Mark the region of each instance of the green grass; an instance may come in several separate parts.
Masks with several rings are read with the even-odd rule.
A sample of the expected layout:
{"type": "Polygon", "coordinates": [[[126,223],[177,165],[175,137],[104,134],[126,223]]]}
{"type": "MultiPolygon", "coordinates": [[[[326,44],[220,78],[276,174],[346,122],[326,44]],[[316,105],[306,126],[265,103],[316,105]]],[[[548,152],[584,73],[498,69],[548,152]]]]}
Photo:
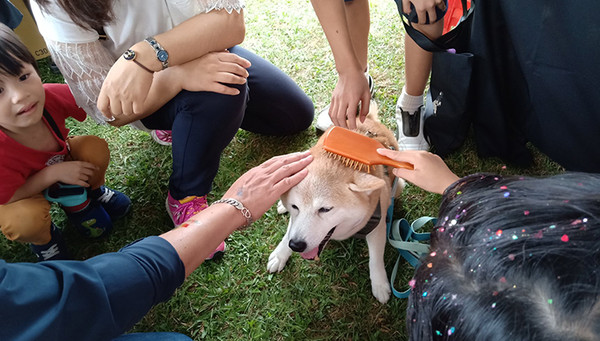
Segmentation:
{"type": "MultiPolygon", "coordinates": [[[[406,340],[405,321],[406,300],[393,298],[383,306],[372,297],[368,272],[368,250],[363,239],[329,243],[318,262],[305,261],[294,255],[280,274],[269,274],[266,270],[267,258],[285,232],[288,217],[279,215],[273,208],[244,232],[236,232],[227,239],[228,251],[222,261],[205,263],[189,277],[169,302],[158,305],[135,327],[134,331],[178,331],[199,340],[406,340]]],[[[89,241],[67,227],[65,237],[77,259],[85,259],[104,252],[115,251],[132,241],[145,236],[159,234],[173,227],[164,208],[171,159],[170,148],[158,145],[145,133],[128,128],[120,129],[98,125],[89,120],[81,124],[69,122],[73,134],[94,134],[105,138],[110,144],[112,161],[107,174],[107,184],[128,194],[135,205],[130,215],[118,223],[110,237],[89,241]]],[[[337,79],[332,55],[309,1],[281,1],[253,0],[246,4],[247,37],[243,45],[271,61],[292,76],[314,101],[317,111],[327,104],[337,79]]],[[[395,130],[394,106],[403,84],[403,34],[395,3],[389,0],[371,0],[370,70],[376,85],[375,99],[379,104],[381,120],[395,130]]],[[[240,131],[223,153],[221,165],[209,201],[219,198],[240,174],[274,155],[306,149],[318,139],[313,128],[295,136],[280,138],[266,137],[240,131]]],[[[536,151],[535,165],[528,169],[514,168],[495,159],[479,159],[470,138],[461,149],[446,160],[458,176],[483,171],[511,174],[545,175],[560,172],[561,168],[536,151]]],[[[423,215],[436,215],[441,197],[408,185],[401,200],[396,202],[394,217],[412,220],[423,215]]],[[[35,261],[27,246],[8,242],[3,237],[0,241],[0,256],[9,261],[35,261]]],[[[411,277],[412,269],[406,265],[401,269],[396,286],[402,289],[411,277]]],[[[60,77],[49,72],[47,63],[42,60],[41,67],[45,81],[63,82],[60,77]]],[[[389,274],[395,261],[395,250],[388,246],[386,250],[386,267],[389,274]]],[[[64,215],[57,209],[53,209],[53,218],[61,227],[66,225],[64,215]]]]}

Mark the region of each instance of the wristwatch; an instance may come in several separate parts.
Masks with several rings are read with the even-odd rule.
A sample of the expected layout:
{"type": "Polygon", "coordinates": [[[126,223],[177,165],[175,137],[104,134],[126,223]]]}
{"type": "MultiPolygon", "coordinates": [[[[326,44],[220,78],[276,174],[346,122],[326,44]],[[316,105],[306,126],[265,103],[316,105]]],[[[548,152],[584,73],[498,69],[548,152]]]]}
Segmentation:
{"type": "Polygon", "coordinates": [[[164,70],[165,69],[169,66],[168,59],[169,55],[167,51],[156,41],[154,37],[148,37],[144,40],[155,50],[157,58],[162,64],[164,70]]]}

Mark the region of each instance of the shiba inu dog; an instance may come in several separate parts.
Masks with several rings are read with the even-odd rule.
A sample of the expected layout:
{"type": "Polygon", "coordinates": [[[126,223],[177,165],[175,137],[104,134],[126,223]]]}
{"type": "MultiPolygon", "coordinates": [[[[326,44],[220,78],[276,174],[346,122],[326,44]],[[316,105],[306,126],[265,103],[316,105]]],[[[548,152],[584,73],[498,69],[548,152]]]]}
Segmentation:
{"type": "MultiPolygon", "coordinates": [[[[387,302],[391,294],[390,286],[384,265],[384,251],[386,243],[386,214],[391,201],[393,174],[382,166],[371,166],[369,172],[346,166],[343,161],[333,158],[322,148],[323,136],[310,150],[315,159],[308,167],[309,172],[305,179],[282,196],[278,208],[281,213],[286,211],[290,213],[289,225],[283,238],[274,251],[270,254],[267,267],[269,272],[281,272],[293,251],[299,252],[304,259],[316,259],[329,240],[343,240],[353,236],[365,236],[368,245],[369,255],[369,269],[373,296],[382,303],[387,302]]],[[[377,120],[377,106],[373,104],[364,123],[357,122],[358,126],[355,131],[378,140],[387,148],[398,149],[398,145],[393,133],[377,120]]],[[[404,186],[404,181],[399,179],[396,197],[404,186]]]]}

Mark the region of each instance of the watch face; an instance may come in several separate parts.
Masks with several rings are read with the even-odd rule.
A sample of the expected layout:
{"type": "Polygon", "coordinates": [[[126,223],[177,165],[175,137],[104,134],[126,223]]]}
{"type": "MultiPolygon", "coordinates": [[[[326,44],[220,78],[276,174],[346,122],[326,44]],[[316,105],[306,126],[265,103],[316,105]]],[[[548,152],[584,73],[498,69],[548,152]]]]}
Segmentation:
{"type": "Polygon", "coordinates": [[[135,52],[131,50],[126,50],[123,55],[124,59],[129,60],[133,60],[136,56],[135,52]]]}
{"type": "Polygon", "coordinates": [[[163,62],[167,61],[169,55],[168,55],[167,51],[163,50],[162,50],[157,53],[157,57],[159,61],[163,62]]]}

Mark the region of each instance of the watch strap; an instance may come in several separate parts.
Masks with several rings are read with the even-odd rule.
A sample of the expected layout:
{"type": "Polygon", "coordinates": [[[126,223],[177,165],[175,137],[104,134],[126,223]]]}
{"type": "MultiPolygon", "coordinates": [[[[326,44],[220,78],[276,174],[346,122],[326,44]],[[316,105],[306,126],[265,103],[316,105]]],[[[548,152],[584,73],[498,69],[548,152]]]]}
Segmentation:
{"type": "Polygon", "coordinates": [[[154,50],[156,54],[157,58],[162,65],[163,69],[165,69],[169,66],[168,57],[169,57],[168,53],[158,42],[154,37],[148,37],[144,39],[154,50]]]}

